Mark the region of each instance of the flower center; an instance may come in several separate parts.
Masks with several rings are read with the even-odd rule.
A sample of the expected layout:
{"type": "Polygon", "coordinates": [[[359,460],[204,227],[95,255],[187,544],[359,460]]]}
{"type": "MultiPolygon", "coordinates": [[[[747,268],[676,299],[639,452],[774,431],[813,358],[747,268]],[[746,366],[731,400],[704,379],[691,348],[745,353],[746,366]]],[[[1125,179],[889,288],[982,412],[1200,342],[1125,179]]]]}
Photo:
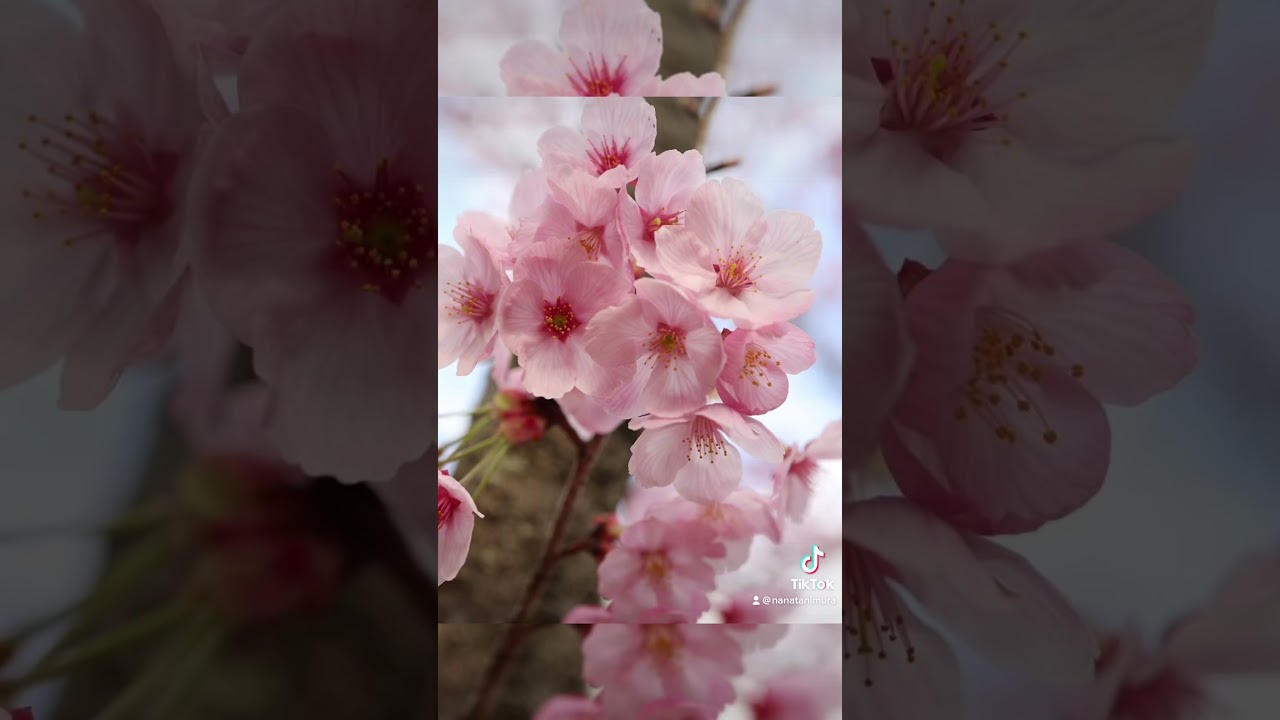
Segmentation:
{"type": "Polygon", "coordinates": [[[683,331],[663,323],[659,323],[650,337],[647,347],[648,351],[647,362],[661,363],[664,368],[670,368],[675,360],[687,356],[683,331]]]}
{"type": "Polygon", "coordinates": [[[598,260],[604,243],[604,227],[586,227],[580,225],[578,233],[573,238],[585,252],[589,260],[598,260]]]}
{"type": "Polygon", "coordinates": [[[657,582],[665,581],[669,575],[669,563],[664,553],[653,551],[642,552],[642,561],[643,573],[651,580],[657,582]]]}
{"type": "Polygon", "coordinates": [[[544,309],[544,327],[551,336],[563,343],[581,323],[575,317],[571,304],[564,302],[561,297],[557,297],[554,303],[546,302],[544,309]]]}
{"type": "Polygon", "coordinates": [[[900,646],[908,663],[916,662],[916,651],[908,634],[904,615],[896,595],[887,583],[881,562],[877,557],[859,550],[856,545],[846,544],[845,574],[847,578],[845,587],[844,624],[845,634],[853,639],[841,637],[845,645],[844,658],[848,659],[855,653],[862,658],[864,669],[864,686],[873,687],[872,660],[889,660],[894,644],[901,640],[900,646]],[[850,652],[849,642],[856,642],[856,648],[850,652]]]}
{"type": "Polygon", "coordinates": [[[677,631],[668,626],[662,625],[644,625],[646,648],[651,656],[662,661],[672,661],[683,646],[683,642],[677,631]]]}
{"type": "MultiPolygon", "coordinates": [[[[1058,363],[1057,351],[1027,319],[1005,310],[993,310],[989,315],[990,322],[982,328],[979,340],[972,346],[972,371],[966,386],[967,403],[956,407],[953,417],[962,422],[974,415],[990,427],[998,439],[1014,446],[1019,438],[1012,425],[1024,424],[1021,418],[1009,419],[1009,413],[1034,415],[1039,425],[1039,440],[1051,446],[1059,441],[1059,435],[1033,398],[1031,389],[1042,383],[1046,363],[1058,363]]],[[[1074,378],[1084,377],[1084,366],[1074,363],[1069,369],[1074,378]]]]}
{"type": "Polygon", "coordinates": [[[728,290],[735,295],[755,286],[762,277],[756,269],[761,257],[753,253],[744,253],[739,250],[731,251],[728,259],[719,256],[717,264],[713,264],[713,269],[717,274],[717,286],[728,290]]]}
{"type": "Polygon", "coordinates": [[[137,230],[137,226],[161,223],[168,218],[173,209],[165,191],[177,168],[177,157],[167,153],[156,153],[144,146],[141,136],[92,112],[86,119],[67,113],[59,121],[32,114],[27,117],[28,124],[42,134],[36,142],[20,141],[17,149],[43,162],[49,180],[46,189],[24,188],[21,195],[34,205],[30,218],[40,220],[53,216],[91,218],[98,227],[79,236],[64,238],[63,243],[69,246],[82,239],[103,234],[103,225],[113,229],[137,230]]]}
{"type": "Polygon", "coordinates": [[[457,499],[443,488],[438,488],[438,529],[443,528],[453,514],[456,509],[461,505],[461,501],[457,499]]]}
{"type": "Polygon", "coordinates": [[[728,450],[722,436],[718,424],[702,416],[697,416],[690,425],[690,433],[685,439],[689,447],[687,455],[687,461],[693,461],[695,453],[699,460],[709,457],[712,464],[716,455],[727,456],[728,450]]]}
{"type": "Polygon", "coordinates": [[[654,216],[648,219],[645,225],[645,240],[652,243],[656,241],[656,232],[664,226],[681,224],[681,216],[684,211],[679,211],[672,213],[664,213],[660,212],[654,216]]]}
{"type": "MultiPolygon", "coordinates": [[[[944,161],[954,152],[962,141],[976,133],[1000,127],[1010,118],[1006,108],[1027,96],[1027,92],[1003,93],[998,83],[1008,69],[1014,53],[1029,35],[1023,31],[1009,33],[996,22],[989,22],[979,30],[974,29],[972,19],[963,17],[967,0],[955,0],[956,6],[952,13],[937,13],[939,1],[932,0],[922,26],[918,30],[898,27],[893,9],[885,8],[883,14],[890,46],[890,57],[871,57],[871,62],[878,79],[888,92],[881,116],[881,126],[888,130],[915,133],[930,153],[944,161]]],[[[1007,146],[1012,140],[1006,136],[1000,141],[1007,146]]]]}
{"type": "Polygon", "coordinates": [[[601,174],[620,165],[626,165],[630,158],[630,148],[629,141],[625,141],[620,148],[615,139],[611,138],[607,140],[602,140],[599,146],[589,141],[588,157],[594,164],[597,174],[601,174]]]}
{"type": "Polygon", "coordinates": [[[748,344],[745,351],[743,364],[740,371],[739,380],[748,381],[755,387],[761,387],[762,381],[766,387],[772,387],[773,383],[768,379],[766,371],[771,367],[780,367],[780,361],[774,360],[768,351],[756,344],[748,344]]]}
{"type": "Polygon", "coordinates": [[[605,60],[589,54],[584,68],[578,66],[571,58],[569,61],[574,73],[566,73],[566,77],[577,94],[581,96],[594,97],[603,97],[612,94],[621,94],[624,80],[623,67],[626,58],[619,59],[615,66],[610,67],[605,60]]]}
{"type": "Polygon", "coordinates": [[[363,188],[340,168],[334,170],[342,186],[335,192],[334,200],[337,211],[339,260],[358,278],[364,290],[380,294],[396,305],[402,304],[410,291],[423,287],[418,277],[422,266],[429,263],[433,251],[427,241],[429,215],[424,187],[407,179],[393,176],[389,162],[385,160],[379,163],[372,186],[363,188]]]}
{"type": "Polygon", "coordinates": [[[475,322],[481,322],[492,316],[494,295],[485,291],[482,287],[470,281],[446,283],[444,293],[452,303],[452,307],[447,311],[450,316],[456,315],[460,316],[457,322],[460,324],[469,320],[475,322]]]}

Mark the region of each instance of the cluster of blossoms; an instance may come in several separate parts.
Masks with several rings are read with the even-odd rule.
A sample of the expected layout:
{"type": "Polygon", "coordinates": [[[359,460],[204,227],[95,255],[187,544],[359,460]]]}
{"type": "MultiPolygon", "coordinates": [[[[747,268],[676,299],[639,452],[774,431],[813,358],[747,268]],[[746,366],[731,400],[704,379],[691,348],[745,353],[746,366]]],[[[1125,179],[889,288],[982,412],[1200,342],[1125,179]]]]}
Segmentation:
{"type": "MultiPolygon", "coordinates": [[[[1158,136],[1158,126],[1192,77],[1212,27],[1213,0],[1117,3],[980,2],[915,0],[887,5],[866,1],[846,13],[845,84],[845,198],[862,221],[931,232],[949,257],[936,269],[908,260],[894,278],[872,249],[855,275],[852,368],[848,371],[860,417],[851,417],[854,478],[845,495],[845,709],[854,716],[899,720],[953,716],[964,700],[957,660],[936,628],[944,628],[988,659],[1051,681],[1085,685],[1095,678],[1099,641],[1066,599],[1024,559],[984,536],[1030,532],[1078,510],[1102,488],[1111,458],[1111,434],[1103,404],[1136,405],[1178,384],[1194,367],[1197,356],[1191,304],[1175,284],[1138,255],[1106,239],[1170,201],[1186,179],[1191,160],[1187,142],[1158,136]],[[877,448],[894,482],[894,492],[875,497],[865,482],[868,461],[877,448]]],[[[1162,713],[1136,715],[1113,694],[1088,717],[1181,717],[1195,708],[1170,703],[1162,713]]],[[[1106,655],[1103,683],[1128,672],[1126,662],[1106,655]]]]}

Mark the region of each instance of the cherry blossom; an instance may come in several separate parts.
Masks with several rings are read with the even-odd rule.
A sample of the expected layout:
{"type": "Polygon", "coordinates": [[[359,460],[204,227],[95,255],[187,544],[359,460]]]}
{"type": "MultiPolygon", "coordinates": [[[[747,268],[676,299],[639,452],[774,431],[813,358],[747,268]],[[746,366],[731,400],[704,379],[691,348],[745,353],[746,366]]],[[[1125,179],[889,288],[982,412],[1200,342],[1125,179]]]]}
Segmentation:
{"type": "Polygon", "coordinates": [[[650,277],[635,281],[635,294],[616,306],[600,312],[587,327],[587,351],[596,362],[625,378],[625,382],[607,396],[599,398],[605,410],[620,417],[634,417],[647,412],[670,416],[693,411],[703,406],[726,360],[720,335],[709,316],[678,288],[650,277]]]}
{"type": "Polygon", "coordinates": [[[726,437],[733,440],[751,455],[767,462],[780,462],[785,451],[775,435],[756,419],[744,416],[725,405],[717,403],[708,405],[684,417],[643,416],[632,420],[628,427],[643,431],[632,448],[629,471],[643,488],[673,485],[683,497],[700,502],[713,502],[727,497],[741,482],[742,462],[738,448],[726,442],[726,437]]]}
{"type": "Polygon", "coordinates": [[[842,445],[843,421],[836,421],[827,426],[820,435],[802,448],[795,446],[786,447],[784,461],[773,471],[773,498],[778,514],[794,522],[802,522],[808,511],[819,469],[818,461],[842,459],[842,445]]]}
{"type": "MultiPolygon", "coordinates": [[[[475,502],[465,487],[445,471],[438,471],[438,552],[439,584],[453,580],[464,565],[470,548],[475,516],[483,518],[475,502]]],[[[421,467],[409,466],[404,472],[420,471],[421,467]]]]}
{"type": "Polygon", "coordinates": [[[844,192],[868,222],[934,231],[950,256],[975,261],[1002,261],[1126,227],[1169,202],[1183,186],[1192,163],[1188,142],[1163,135],[1160,126],[1194,76],[1213,26],[1215,0],[1140,0],[1126,4],[1095,0],[1068,4],[1028,1],[911,0],[891,4],[859,0],[845,17],[854,23],[845,52],[845,119],[851,129],[848,153],[859,161],[845,166],[844,192]]]}
{"type": "Polygon", "coordinates": [[[788,375],[796,375],[810,368],[817,360],[814,341],[803,330],[789,323],[777,323],[756,329],[741,329],[727,332],[724,336],[725,365],[716,384],[719,396],[726,405],[746,415],[761,415],[777,408],[785,401],[789,388],[788,375]]]}
{"type": "Polygon", "coordinates": [[[781,529],[767,497],[747,488],[738,488],[721,500],[709,502],[693,502],[674,492],[664,500],[656,501],[646,510],[646,515],[670,522],[688,522],[710,528],[718,542],[724,545],[726,553],[723,559],[714,559],[712,565],[717,572],[726,572],[736,569],[746,562],[752,541],[758,536],[763,536],[776,544],[781,540],[781,529]]]}
{"type": "Polygon", "coordinates": [[[639,720],[645,716],[637,713],[649,703],[660,700],[690,701],[703,706],[714,714],[724,708],[735,696],[729,680],[743,671],[741,647],[723,626],[700,624],[601,624],[594,626],[583,643],[584,676],[588,684],[602,689],[601,698],[607,717],[623,720],[639,720]]]}
{"type": "Polygon", "coordinates": [[[548,173],[548,187],[552,201],[546,204],[532,236],[532,242],[536,244],[551,244],[568,248],[576,256],[594,261],[599,260],[609,264],[620,272],[631,272],[630,253],[617,220],[620,193],[603,179],[566,166],[562,166],[548,173]]]}
{"type": "Polygon", "coordinates": [[[918,352],[914,370],[884,436],[885,459],[903,493],[964,527],[982,533],[1026,532],[1075,510],[1092,497],[1102,485],[1110,459],[1110,430],[1102,402],[1132,406],[1174,386],[1195,366],[1197,355],[1190,303],[1176,285],[1140,257],[1110,242],[1091,242],[1036,255],[1008,267],[976,266],[952,259],[915,286],[906,300],[907,318],[918,352]]]}
{"type": "Polygon", "coordinates": [[[513,282],[502,296],[498,313],[498,328],[504,342],[516,354],[524,371],[524,384],[536,396],[555,399],[578,387],[593,394],[600,392],[605,373],[586,351],[587,327],[596,314],[622,301],[631,290],[631,283],[615,269],[603,263],[571,258],[564,252],[555,257],[531,254],[522,257],[516,264],[513,282]]]}
{"type": "Polygon", "coordinates": [[[479,362],[491,354],[496,337],[496,302],[508,283],[508,279],[474,230],[460,222],[453,234],[463,253],[444,245],[438,247],[438,338],[439,366],[443,368],[456,361],[459,375],[468,375],[479,362]]]}
{"type": "Polygon", "coordinates": [[[562,126],[549,129],[538,140],[539,153],[547,170],[562,166],[574,168],[598,177],[612,187],[620,188],[636,180],[638,173],[637,163],[651,155],[656,137],[656,119],[654,107],[641,98],[612,97],[586,100],[581,119],[582,133],[562,126]]]}
{"type": "Polygon", "coordinates": [[[620,622],[634,622],[646,612],[658,610],[678,615],[685,622],[692,622],[711,606],[707,594],[715,587],[715,571],[709,561],[725,556],[725,550],[712,529],[696,522],[648,518],[625,528],[615,547],[606,556],[599,569],[601,595],[612,600],[609,612],[620,622]]]}
{"type": "Polygon", "coordinates": [[[175,56],[158,15],[142,0],[83,2],[85,34],[69,18],[43,3],[19,0],[0,7],[0,134],[9,139],[0,172],[0,216],[8,227],[0,245],[0,326],[0,388],[10,387],[38,374],[64,357],[60,404],[65,409],[92,410],[108,396],[127,365],[158,352],[173,329],[186,278],[180,247],[186,185],[197,157],[205,123],[191,76],[175,56]]]}
{"type": "Polygon", "coordinates": [[[900,498],[878,498],[845,505],[844,601],[846,644],[844,674],[844,707],[856,717],[910,720],[948,715],[964,704],[956,656],[941,636],[910,609],[900,592],[905,591],[935,620],[987,658],[1053,682],[1066,684],[1086,682],[1092,674],[1098,646],[1090,630],[1064,597],[1020,556],[988,540],[957,530],[932,514],[900,498]]]}
{"type": "Polygon", "coordinates": [[[549,699],[538,711],[533,717],[533,720],[604,720],[605,716],[601,707],[594,701],[586,697],[569,695],[558,695],[549,699]]]}
{"type": "Polygon", "coordinates": [[[620,226],[637,263],[651,275],[665,276],[657,255],[656,242],[657,231],[664,226],[681,224],[694,191],[705,182],[706,176],[703,157],[697,150],[684,151],[668,150],[656,155],[646,155],[637,162],[636,170],[638,175],[634,198],[625,194],[620,197],[619,220],[620,226]]]}
{"type": "Polygon", "coordinates": [[[641,0],[572,0],[565,11],[559,33],[560,51],[536,40],[521,42],[508,51],[500,61],[501,74],[509,95],[540,96],[671,96],[704,97],[725,95],[724,80],[717,72],[696,76],[686,72],[663,79],[657,76],[662,50],[661,18],[641,0]]]}
{"type": "Polygon", "coordinates": [[[731,179],[707,181],[693,193],[683,224],[662,227],[656,236],[657,256],[662,268],[674,281],[696,293],[701,304],[710,314],[754,325],[763,325],[789,320],[808,310],[814,300],[814,292],[804,287],[815,272],[821,253],[821,238],[810,217],[791,211],[772,211],[766,214],[758,198],[744,183],[731,179]]]}

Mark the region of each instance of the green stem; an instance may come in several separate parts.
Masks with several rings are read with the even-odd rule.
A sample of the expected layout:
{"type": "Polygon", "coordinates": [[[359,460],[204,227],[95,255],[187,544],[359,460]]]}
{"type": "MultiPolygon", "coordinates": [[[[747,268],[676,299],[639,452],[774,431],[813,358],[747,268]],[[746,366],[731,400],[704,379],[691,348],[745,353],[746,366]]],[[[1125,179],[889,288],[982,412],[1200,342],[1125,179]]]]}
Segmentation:
{"type": "MultiPolygon", "coordinates": [[[[480,495],[509,452],[511,447],[510,445],[505,445],[496,452],[485,459],[481,464],[486,466],[476,490],[472,494],[473,499],[480,495]]],[[[470,472],[468,477],[480,468],[480,464],[470,472]]]]}
{"type": "Polygon", "coordinates": [[[438,461],[438,466],[443,467],[460,459],[490,448],[505,440],[499,435],[495,435],[456,452],[448,458],[438,461]]]}
{"type": "MultiPolygon", "coordinates": [[[[200,621],[190,626],[170,640],[160,651],[153,656],[150,663],[142,673],[136,676],[128,685],[94,716],[91,720],[136,720],[139,709],[150,705],[153,697],[166,692],[176,669],[180,669],[193,641],[199,641],[207,629],[207,621],[200,621]]],[[[146,715],[156,717],[151,712],[146,715]]]]}

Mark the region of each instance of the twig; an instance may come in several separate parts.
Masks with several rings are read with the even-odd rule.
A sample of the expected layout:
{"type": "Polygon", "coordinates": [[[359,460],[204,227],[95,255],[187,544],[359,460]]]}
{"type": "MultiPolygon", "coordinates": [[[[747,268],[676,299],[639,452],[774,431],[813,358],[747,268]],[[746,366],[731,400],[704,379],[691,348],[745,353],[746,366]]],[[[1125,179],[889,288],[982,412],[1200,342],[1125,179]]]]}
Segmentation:
{"type": "Polygon", "coordinates": [[[707,166],[705,171],[707,175],[723,170],[739,166],[742,163],[740,159],[735,158],[723,161],[707,166]]]}
{"type": "MultiPolygon", "coordinates": [[[[740,25],[741,20],[749,0],[738,0],[723,15],[723,21],[720,31],[720,38],[715,66],[716,70],[722,77],[726,76],[734,38],[740,25]]],[[[708,99],[703,111],[696,137],[694,147],[700,151],[704,149],[711,117],[719,103],[720,97],[713,97],[708,99]]]]}
{"type": "Polygon", "coordinates": [[[558,513],[543,551],[539,566],[530,582],[521,605],[514,619],[509,625],[506,633],[479,689],[479,696],[468,717],[472,720],[483,720],[497,696],[497,692],[512,661],[531,630],[528,621],[547,584],[556,565],[561,558],[560,545],[579,497],[589,475],[604,446],[607,436],[596,436],[586,443],[581,441],[566,422],[565,426],[578,448],[577,464],[563,495],[558,513]]]}

